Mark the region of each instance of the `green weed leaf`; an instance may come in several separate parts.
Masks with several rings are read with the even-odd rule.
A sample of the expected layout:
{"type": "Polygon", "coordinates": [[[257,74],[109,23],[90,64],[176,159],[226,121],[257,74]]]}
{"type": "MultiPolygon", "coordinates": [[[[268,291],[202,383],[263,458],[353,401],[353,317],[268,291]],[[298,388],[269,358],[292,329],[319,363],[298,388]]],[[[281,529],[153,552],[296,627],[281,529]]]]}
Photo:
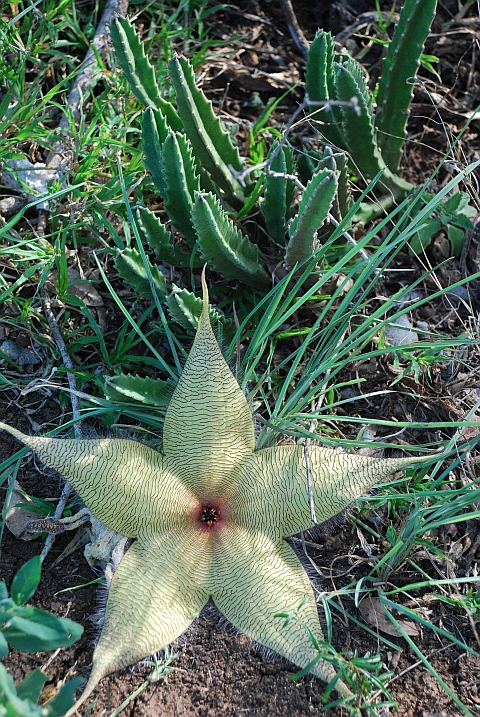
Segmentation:
{"type": "Polygon", "coordinates": [[[61,717],[71,708],[75,701],[74,694],[77,688],[82,684],[83,680],[80,676],[68,682],[61,687],[59,691],[50,701],[45,704],[45,707],[48,711],[48,717],[61,717]]]}
{"type": "Polygon", "coordinates": [[[29,606],[23,608],[21,613],[13,616],[3,630],[4,636],[10,645],[16,649],[28,652],[35,652],[69,646],[80,637],[83,632],[83,627],[67,618],[59,618],[47,612],[34,607],[29,606]]]}
{"type": "Polygon", "coordinates": [[[4,659],[8,654],[9,653],[8,644],[3,634],[4,633],[0,631],[0,659],[4,659]]]}
{"type": "Polygon", "coordinates": [[[37,668],[30,672],[16,688],[18,697],[24,700],[29,700],[35,703],[38,701],[42,688],[49,679],[47,675],[37,668]]]}
{"type": "Polygon", "coordinates": [[[32,597],[36,590],[40,581],[41,575],[41,563],[40,556],[35,556],[27,562],[23,564],[14,577],[11,586],[11,596],[15,603],[20,606],[24,604],[32,597]]]}

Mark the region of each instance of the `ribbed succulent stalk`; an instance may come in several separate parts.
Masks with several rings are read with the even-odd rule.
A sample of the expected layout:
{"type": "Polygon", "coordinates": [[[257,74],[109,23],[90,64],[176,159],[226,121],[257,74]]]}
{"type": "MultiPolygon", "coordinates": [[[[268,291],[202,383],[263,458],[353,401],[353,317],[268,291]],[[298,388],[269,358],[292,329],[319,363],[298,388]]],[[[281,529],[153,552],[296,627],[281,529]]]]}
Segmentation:
{"type": "Polygon", "coordinates": [[[420,64],[419,60],[436,11],[437,0],[405,0],[394,34],[383,63],[382,73],[378,85],[375,122],[378,133],[378,140],[385,162],[392,172],[398,172],[405,136],[406,124],[409,116],[414,86],[414,79],[420,64]]]}
{"type": "MultiPolygon", "coordinates": [[[[240,179],[245,163],[201,89],[196,86],[193,68],[187,59],[175,55],[169,63],[170,79],[175,92],[176,108],[162,100],[153,69],[147,59],[142,44],[128,20],[119,18],[112,24],[112,39],[119,62],[136,97],[147,106],[142,119],[142,141],[146,165],[163,200],[165,209],[173,225],[196,253],[189,263],[189,254],[179,249],[167,228],[145,206],[138,209],[139,230],[159,261],[179,266],[196,265],[200,259],[206,261],[209,267],[231,280],[239,281],[263,293],[271,287],[271,279],[262,253],[257,245],[234,224],[234,213],[248,205],[254,210],[261,208],[267,235],[277,254],[279,247],[287,245],[285,259],[289,269],[315,252],[317,232],[324,223],[331,208],[337,214],[345,211],[349,201],[345,160],[341,161],[338,155],[328,166],[318,166],[312,172],[295,214],[294,200],[297,171],[291,146],[274,143],[267,157],[267,166],[256,182],[256,202],[249,197],[255,185],[248,178],[240,179]],[[335,197],[340,177],[342,182],[341,199],[335,197]]],[[[130,248],[116,261],[122,277],[143,293],[149,290],[136,248],[130,248]]],[[[181,300],[177,290],[171,293],[167,302],[174,318],[184,326],[190,326],[196,298],[183,289],[181,300]]],[[[151,271],[160,282],[157,272],[151,271]]],[[[166,286],[161,293],[168,293],[166,286]]]]}
{"type": "Polygon", "coordinates": [[[375,107],[372,94],[367,86],[362,69],[352,58],[335,57],[334,39],[331,34],[319,29],[311,45],[307,60],[306,90],[312,116],[321,134],[334,146],[349,153],[352,162],[368,180],[381,173],[380,184],[398,199],[402,198],[414,188],[398,175],[400,158],[405,136],[405,129],[413,93],[413,82],[419,65],[419,61],[435,12],[437,0],[406,0],[384,61],[375,107]]]}

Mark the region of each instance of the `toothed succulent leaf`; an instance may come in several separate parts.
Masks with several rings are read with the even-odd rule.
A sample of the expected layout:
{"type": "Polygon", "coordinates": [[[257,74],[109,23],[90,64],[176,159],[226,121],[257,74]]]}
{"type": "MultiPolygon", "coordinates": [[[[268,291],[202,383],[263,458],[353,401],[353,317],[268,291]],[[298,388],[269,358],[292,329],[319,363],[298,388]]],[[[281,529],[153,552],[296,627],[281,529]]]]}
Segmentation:
{"type": "Polygon", "coordinates": [[[292,175],[293,169],[293,152],[289,146],[283,147],[278,150],[278,142],[274,142],[267,157],[267,161],[274,156],[270,164],[270,172],[265,175],[265,193],[262,208],[268,232],[272,239],[280,244],[285,244],[285,238],[287,230],[287,220],[294,188],[294,183],[284,175],[292,175]]]}
{"type": "Polygon", "coordinates": [[[162,171],[165,187],[165,207],[175,227],[180,231],[191,246],[195,245],[197,237],[191,218],[191,211],[195,194],[200,188],[199,178],[190,142],[182,134],[170,132],[162,145],[161,154],[162,171]]]}
{"type": "Polygon", "coordinates": [[[296,165],[299,178],[303,185],[306,185],[311,179],[313,175],[320,169],[319,164],[320,160],[323,158],[323,154],[319,151],[308,149],[304,149],[298,156],[296,165]]]}
{"type": "Polygon", "coordinates": [[[160,109],[167,119],[171,128],[181,130],[182,124],[172,104],[163,99],[160,94],[156,80],[154,70],[145,54],[144,47],[130,21],[126,18],[118,17],[110,23],[110,33],[118,62],[130,86],[131,90],[138,100],[147,106],[160,109]]]}
{"type": "Polygon", "coordinates": [[[347,157],[343,152],[333,151],[330,147],[326,147],[323,155],[318,162],[318,169],[329,169],[333,171],[337,170],[337,180],[338,184],[337,189],[332,206],[332,214],[340,221],[348,212],[353,204],[353,198],[351,194],[347,168],[348,164],[347,157]]]}
{"type": "Polygon", "coordinates": [[[363,73],[357,64],[350,58],[341,63],[335,63],[335,83],[338,99],[344,103],[340,109],[343,120],[343,131],[346,143],[346,148],[362,173],[369,178],[373,177],[386,167],[379,152],[373,116],[371,93],[366,85],[363,73]]]}
{"type": "Polygon", "coordinates": [[[316,249],[316,238],[318,230],[324,223],[331,208],[338,186],[338,172],[324,169],[316,173],[307,185],[300,202],[298,212],[289,224],[289,240],[286,253],[286,264],[288,269],[292,269],[296,264],[308,258],[316,249]]]}
{"type": "MultiPolygon", "coordinates": [[[[173,285],[173,290],[167,298],[167,304],[169,312],[173,319],[187,331],[197,330],[198,324],[203,308],[203,301],[200,297],[196,297],[192,292],[173,285]]],[[[209,313],[210,321],[222,323],[224,326],[228,326],[231,322],[209,305],[209,313]]]]}
{"type": "Polygon", "coordinates": [[[136,211],[137,224],[142,236],[155,253],[157,260],[168,263],[174,266],[198,266],[202,264],[198,259],[193,258],[190,254],[179,249],[173,242],[173,238],[171,234],[157,216],[148,208],[142,207],[136,211]]]}
{"type": "Polygon", "coordinates": [[[162,409],[166,409],[174,388],[173,382],[154,379],[147,377],[141,377],[128,374],[120,374],[115,376],[109,377],[105,380],[104,388],[107,399],[118,402],[135,402],[155,406],[162,409]]]}
{"type": "Polygon", "coordinates": [[[234,279],[238,279],[251,286],[267,290],[271,285],[271,281],[261,262],[258,249],[251,241],[238,230],[222,208],[219,201],[211,194],[198,193],[195,200],[192,211],[192,218],[198,238],[198,245],[202,256],[207,261],[210,268],[234,279]]]}
{"type": "MultiPolygon", "coordinates": [[[[120,276],[137,291],[144,296],[151,297],[152,293],[147,271],[140,254],[138,250],[134,248],[126,248],[122,251],[117,253],[114,263],[117,271],[120,276]]],[[[151,264],[147,257],[148,262],[154,285],[158,295],[161,299],[165,298],[168,292],[164,276],[157,267],[151,264]]]]}
{"type": "Polygon", "coordinates": [[[160,111],[149,108],[142,114],[142,145],[145,165],[150,172],[154,183],[163,198],[166,192],[165,182],[161,160],[162,149],[162,145],[168,134],[169,130],[165,119],[160,111]]]}
{"type": "Polygon", "coordinates": [[[351,192],[348,174],[348,163],[347,156],[342,152],[337,152],[332,156],[334,156],[336,168],[338,171],[338,186],[336,196],[334,200],[335,212],[339,221],[346,216],[354,204],[354,200],[351,192]]]}
{"type": "Polygon", "coordinates": [[[243,204],[245,197],[244,189],[240,183],[234,176],[230,168],[236,171],[242,170],[243,164],[237,149],[233,145],[229,135],[222,127],[219,120],[214,113],[211,102],[207,99],[201,90],[196,87],[194,74],[192,66],[186,58],[175,56],[169,63],[170,77],[175,90],[178,113],[183,123],[183,128],[193,147],[197,161],[207,170],[211,177],[225,193],[227,200],[237,206],[243,204]]]}
{"type": "Polygon", "coordinates": [[[345,149],[345,140],[342,127],[342,118],[339,106],[329,105],[330,100],[337,100],[334,75],[334,40],[331,34],[320,29],[311,44],[307,58],[306,77],[306,92],[310,107],[310,111],[320,133],[337,147],[345,149]]]}

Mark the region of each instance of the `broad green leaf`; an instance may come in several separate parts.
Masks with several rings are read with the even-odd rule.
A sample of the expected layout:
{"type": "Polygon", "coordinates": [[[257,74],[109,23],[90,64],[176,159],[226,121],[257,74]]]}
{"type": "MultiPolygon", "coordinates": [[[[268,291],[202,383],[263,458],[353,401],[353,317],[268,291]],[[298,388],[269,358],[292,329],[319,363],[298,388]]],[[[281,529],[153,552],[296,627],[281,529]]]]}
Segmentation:
{"type": "Polygon", "coordinates": [[[45,611],[30,606],[23,609],[22,614],[15,615],[3,629],[3,633],[9,644],[16,649],[28,652],[35,652],[69,646],[80,637],[83,631],[83,627],[67,618],[59,618],[45,611]]]}
{"type": "Polygon", "coordinates": [[[16,574],[13,579],[11,587],[11,597],[17,605],[23,605],[32,597],[36,590],[40,581],[41,575],[41,563],[40,556],[35,556],[23,565],[21,567],[16,574]]]}
{"type": "Polygon", "coordinates": [[[44,705],[48,712],[48,717],[61,717],[71,708],[75,701],[74,696],[75,690],[82,684],[83,680],[80,676],[64,684],[56,695],[44,705]]]}
{"type": "Polygon", "coordinates": [[[410,238],[409,243],[409,253],[420,254],[428,247],[432,239],[438,232],[441,228],[441,223],[439,219],[435,218],[431,218],[426,221],[423,227],[410,238]]]}
{"type": "Polygon", "coordinates": [[[0,660],[6,658],[9,652],[8,648],[8,644],[3,634],[0,629],[0,660]]]}
{"type": "Polygon", "coordinates": [[[464,230],[451,224],[447,225],[447,236],[451,246],[452,256],[460,256],[464,244],[465,238],[465,234],[464,230]]]}
{"type": "Polygon", "coordinates": [[[48,675],[47,675],[37,668],[30,672],[16,688],[18,697],[25,700],[29,700],[35,703],[37,702],[44,685],[49,679],[48,675]]]}
{"type": "Polygon", "coordinates": [[[10,699],[13,697],[16,697],[16,692],[13,679],[6,669],[4,665],[0,662],[0,696],[10,699]]]}

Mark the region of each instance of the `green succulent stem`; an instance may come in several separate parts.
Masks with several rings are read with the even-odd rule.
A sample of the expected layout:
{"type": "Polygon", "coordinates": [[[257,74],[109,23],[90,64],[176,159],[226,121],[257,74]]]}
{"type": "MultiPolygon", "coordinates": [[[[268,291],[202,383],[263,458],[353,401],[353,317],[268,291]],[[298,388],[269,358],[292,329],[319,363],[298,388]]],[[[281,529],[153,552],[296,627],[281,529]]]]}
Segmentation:
{"type": "Polygon", "coordinates": [[[379,142],[385,162],[392,172],[398,171],[405,135],[405,129],[409,114],[409,108],[413,97],[414,81],[420,63],[419,60],[436,11],[437,0],[405,0],[400,17],[383,63],[383,70],[378,85],[376,119],[376,126],[379,132],[379,142]]]}
{"type": "Polygon", "coordinates": [[[258,248],[244,235],[237,229],[221,206],[217,198],[211,194],[197,193],[192,210],[192,218],[198,238],[198,246],[202,255],[212,269],[222,272],[225,276],[241,280],[252,287],[262,290],[268,290],[271,285],[270,277],[261,263],[258,248]]]}
{"type": "Polygon", "coordinates": [[[182,123],[172,104],[162,98],[156,81],[154,69],[145,54],[144,47],[133,26],[127,18],[117,17],[110,25],[110,34],[118,62],[127,80],[134,95],[145,105],[160,109],[167,119],[171,128],[181,131],[182,123]]]}
{"type": "Polygon", "coordinates": [[[299,205],[298,213],[291,222],[289,228],[289,241],[286,253],[286,267],[291,270],[296,264],[301,262],[313,254],[316,248],[316,241],[317,233],[327,218],[333,203],[338,187],[338,172],[327,169],[322,169],[314,175],[306,187],[299,205]]]}
{"type": "Polygon", "coordinates": [[[311,45],[307,60],[306,93],[311,112],[311,118],[326,140],[336,147],[349,153],[352,164],[369,180],[381,173],[380,186],[398,201],[403,199],[414,187],[399,176],[399,163],[405,136],[405,129],[413,92],[413,83],[419,64],[419,59],[435,13],[437,0],[406,0],[384,62],[382,75],[378,85],[377,102],[375,106],[362,69],[351,57],[335,57],[334,39],[331,34],[322,30],[318,31],[311,45]]]}
{"type": "Polygon", "coordinates": [[[246,198],[245,191],[239,180],[235,177],[234,172],[240,172],[243,168],[243,163],[227,132],[223,129],[218,118],[213,111],[212,104],[207,99],[201,90],[196,87],[193,68],[187,59],[176,55],[169,63],[170,78],[175,89],[178,113],[183,123],[183,129],[192,145],[197,159],[208,172],[212,178],[223,191],[228,202],[235,208],[241,208],[246,198]]]}

